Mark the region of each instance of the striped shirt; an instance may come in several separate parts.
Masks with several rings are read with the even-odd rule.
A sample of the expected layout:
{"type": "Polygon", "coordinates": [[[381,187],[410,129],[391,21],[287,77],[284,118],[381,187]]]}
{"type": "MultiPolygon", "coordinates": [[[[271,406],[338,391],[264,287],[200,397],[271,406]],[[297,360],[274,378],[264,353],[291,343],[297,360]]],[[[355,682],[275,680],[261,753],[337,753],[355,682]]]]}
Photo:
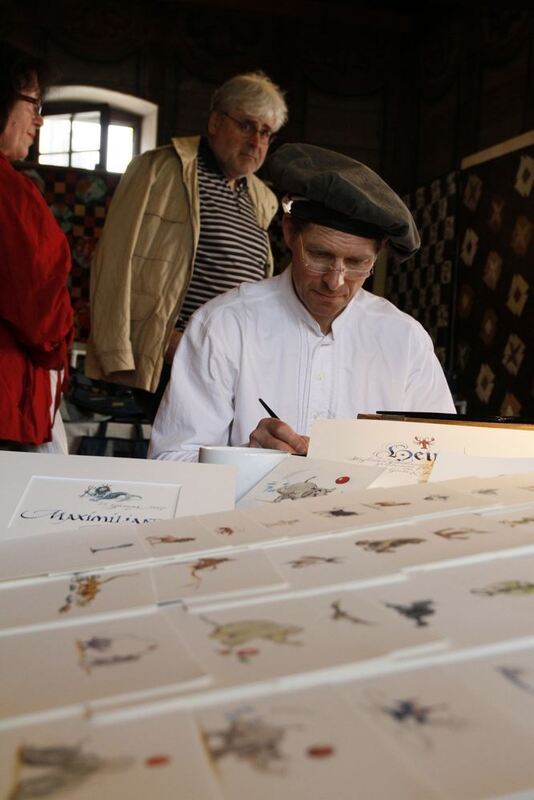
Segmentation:
{"type": "Polygon", "coordinates": [[[191,282],[187,291],[176,326],[183,330],[193,312],[210,299],[244,282],[253,282],[265,278],[268,253],[268,234],[258,226],[255,210],[249,195],[245,178],[239,179],[232,191],[206,140],[202,138],[199,150],[197,170],[200,202],[200,233],[191,282]]]}

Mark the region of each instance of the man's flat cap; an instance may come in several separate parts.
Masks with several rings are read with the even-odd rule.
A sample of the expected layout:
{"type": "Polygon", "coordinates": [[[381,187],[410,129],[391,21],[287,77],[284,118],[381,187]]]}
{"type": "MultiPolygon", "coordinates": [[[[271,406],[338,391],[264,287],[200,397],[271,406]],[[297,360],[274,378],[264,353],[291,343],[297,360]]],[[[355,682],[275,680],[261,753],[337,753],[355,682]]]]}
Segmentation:
{"type": "Polygon", "coordinates": [[[290,215],[365,238],[387,239],[389,245],[400,260],[408,259],[420,247],[420,239],[412,215],[401,199],[378,175],[365,165],[347,156],[312,145],[298,143],[282,145],[267,161],[267,173],[277,191],[290,196],[292,200],[290,215]]]}

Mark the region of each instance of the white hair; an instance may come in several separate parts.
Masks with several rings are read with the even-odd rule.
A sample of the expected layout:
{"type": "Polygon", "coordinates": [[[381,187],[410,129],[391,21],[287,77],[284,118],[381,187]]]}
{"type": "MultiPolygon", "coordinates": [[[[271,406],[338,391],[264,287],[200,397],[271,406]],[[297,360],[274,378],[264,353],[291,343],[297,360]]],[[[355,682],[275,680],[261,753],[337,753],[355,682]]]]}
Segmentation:
{"type": "Polygon", "coordinates": [[[221,85],[214,93],[211,100],[210,111],[232,113],[238,110],[250,115],[260,117],[272,117],[273,121],[272,129],[276,132],[287,122],[288,112],[284,98],[284,93],[263,71],[258,71],[234,76],[221,85]]]}

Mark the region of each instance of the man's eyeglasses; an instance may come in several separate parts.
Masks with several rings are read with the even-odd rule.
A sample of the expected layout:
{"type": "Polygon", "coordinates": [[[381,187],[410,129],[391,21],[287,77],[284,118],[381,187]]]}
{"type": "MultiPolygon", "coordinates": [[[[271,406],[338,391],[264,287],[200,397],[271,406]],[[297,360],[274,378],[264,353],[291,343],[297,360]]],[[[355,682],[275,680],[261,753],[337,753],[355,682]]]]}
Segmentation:
{"type": "Polygon", "coordinates": [[[299,238],[303,265],[308,271],[317,274],[326,274],[331,271],[339,272],[345,277],[349,279],[365,279],[372,274],[374,266],[376,260],[376,256],[371,256],[353,259],[358,263],[354,266],[344,267],[338,270],[335,266],[335,257],[329,254],[322,254],[318,253],[310,254],[306,250],[300,233],[299,238]]]}
{"type": "Polygon", "coordinates": [[[232,121],[247,138],[254,136],[258,134],[262,142],[271,144],[277,135],[267,127],[259,128],[254,121],[246,119],[244,120],[239,120],[223,110],[221,113],[232,121]]]}
{"type": "Polygon", "coordinates": [[[41,98],[36,98],[22,93],[18,93],[17,96],[18,99],[31,103],[34,107],[35,112],[37,115],[41,115],[43,104],[41,98]]]}

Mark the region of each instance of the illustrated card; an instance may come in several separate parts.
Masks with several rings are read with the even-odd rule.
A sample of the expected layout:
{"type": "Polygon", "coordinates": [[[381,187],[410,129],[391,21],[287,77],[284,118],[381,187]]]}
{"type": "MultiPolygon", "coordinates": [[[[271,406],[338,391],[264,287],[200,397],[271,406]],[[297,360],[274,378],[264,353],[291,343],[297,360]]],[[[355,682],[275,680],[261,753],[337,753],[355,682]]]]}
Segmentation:
{"type": "Polygon", "coordinates": [[[159,611],[128,618],[89,623],[3,637],[0,667],[0,705],[3,717],[13,717],[91,701],[118,703],[161,695],[170,690],[185,689],[206,681],[206,675],[181,641],[176,631],[159,611]]]}
{"type": "Polygon", "coordinates": [[[155,608],[156,600],[149,569],[139,567],[121,571],[108,571],[80,572],[65,576],[50,578],[30,583],[22,582],[0,585],[0,636],[19,628],[33,628],[71,624],[102,615],[131,614],[141,608],[155,608]]]}
{"type": "Polygon", "coordinates": [[[361,680],[338,687],[341,698],[365,719],[364,728],[379,734],[408,770],[444,798],[485,798],[501,796],[532,786],[534,775],[534,763],[531,756],[531,740],[522,728],[496,711],[494,707],[464,685],[449,676],[449,669],[435,668],[412,670],[379,678],[361,680]]]}
{"type": "Polygon", "coordinates": [[[219,598],[228,598],[281,590],[287,588],[287,583],[265,553],[260,551],[236,552],[194,558],[189,560],[154,566],[152,573],[156,595],[159,603],[171,603],[183,600],[188,604],[209,601],[211,602],[219,598]]]}
{"type": "Polygon", "coordinates": [[[333,798],[341,800],[394,797],[398,800],[431,800],[435,795],[412,775],[391,752],[384,757],[383,741],[369,732],[333,691],[323,688],[287,693],[259,699],[255,698],[200,710],[196,714],[213,775],[226,800],[294,800],[298,798],[333,798]]]}
{"type": "MultiPolygon", "coordinates": [[[[300,590],[315,587],[324,587],[370,581],[382,578],[394,578],[399,571],[396,565],[386,558],[379,559],[362,546],[357,546],[356,534],[345,534],[306,543],[296,542],[273,547],[268,550],[269,557],[288,582],[292,590],[300,590]]],[[[362,534],[361,539],[367,542],[366,534],[362,534]]]]}
{"type": "Polygon", "coordinates": [[[527,736],[531,738],[534,714],[534,648],[503,651],[497,654],[450,665],[449,674],[456,680],[464,684],[472,691],[494,707],[498,713],[524,727],[527,736]]]}
{"type": "Polygon", "coordinates": [[[203,515],[200,519],[202,526],[215,536],[219,544],[225,546],[244,545],[261,543],[270,539],[264,527],[243,512],[234,511],[203,515]]]}
{"type": "Polygon", "coordinates": [[[103,568],[145,561],[150,558],[150,554],[140,537],[138,527],[131,525],[107,528],[93,527],[76,531],[62,531],[30,537],[0,541],[0,581],[14,580],[46,575],[52,573],[68,573],[99,570],[103,568]]]}
{"type": "Polygon", "coordinates": [[[457,645],[470,646],[494,643],[532,635],[532,616],[534,612],[534,554],[514,556],[513,550],[510,555],[466,565],[412,574],[411,581],[418,595],[433,605],[435,625],[457,645]]]}
{"type": "MultiPolygon", "coordinates": [[[[139,530],[139,535],[146,547],[147,551],[151,557],[156,559],[186,555],[220,548],[225,543],[218,540],[216,536],[210,532],[202,522],[205,518],[209,518],[213,515],[183,517],[178,519],[162,521],[155,523],[148,528],[139,530]]],[[[225,512],[232,515],[237,512],[225,512]]]]}
{"type": "Polygon", "coordinates": [[[350,490],[367,488],[382,473],[379,468],[352,465],[345,462],[336,462],[319,459],[287,458],[279,464],[249,492],[238,503],[236,507],[240,509],[260,503],[289,504],[293,501],[315,497],[337,494],[350,490]]]}
{"type": "Polygon", "coordinates": [[[101,724],[80,719],[20,727],[0,732],[0,797],[12,800],[26,798],[68,798],[72,800],[117,800],[122,797],[131,800],[146,800],[150,798],[170,798],[179,796],[181,800],[223,800],[207,765],[207,761],[194,719],[188,714],[175,712],[118,723],[101,724]]]}

